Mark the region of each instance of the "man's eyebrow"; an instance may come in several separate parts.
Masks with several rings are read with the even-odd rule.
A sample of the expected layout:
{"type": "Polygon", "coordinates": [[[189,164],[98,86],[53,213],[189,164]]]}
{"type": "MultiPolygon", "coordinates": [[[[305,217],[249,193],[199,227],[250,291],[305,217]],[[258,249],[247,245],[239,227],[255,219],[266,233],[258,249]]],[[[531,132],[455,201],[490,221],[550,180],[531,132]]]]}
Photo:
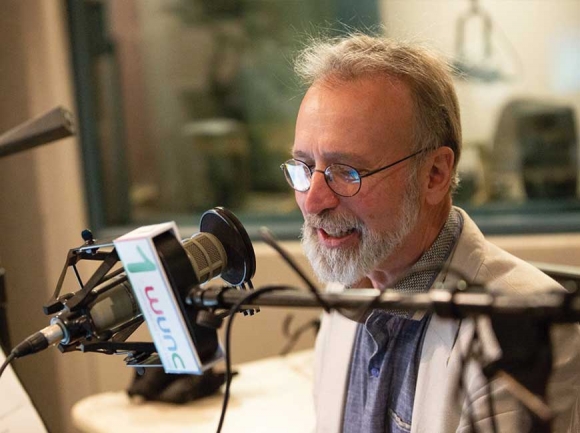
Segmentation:
{"type": "Polygon", "coordinates": [[[292,157],[295,159],[300,159],[298,160],[307,159],[311,159],[310,155],[309,155],[305,152],[298,150],[296,151],[292,151],[292,157]]]}
{"type": "MultiPolygon", "coordinates": [[[[367,168],[369,164],[364,155],[361,155],[357,153],[335,152],[331,152],[327,153],[324,153],[324,159],[332,163],[339,163],[346,164],[352,166],[356,168],[367,168]]],[[[312,156],[305,152],[300,150],[292,151],[292,158],[300,160],[313,160],[312,156]]]]}

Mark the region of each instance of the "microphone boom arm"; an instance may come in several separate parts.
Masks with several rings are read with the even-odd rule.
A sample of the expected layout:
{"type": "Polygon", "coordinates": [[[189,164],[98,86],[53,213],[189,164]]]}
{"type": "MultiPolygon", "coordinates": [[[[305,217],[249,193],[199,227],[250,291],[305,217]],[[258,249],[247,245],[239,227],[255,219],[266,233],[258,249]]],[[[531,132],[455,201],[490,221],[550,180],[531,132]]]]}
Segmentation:
{"type": "MultiPolygon", "coordinates": [[[[499,315],[506,316],[531,317],[555,323],[570,323],[580,321],[580,297],[575,294],[559,290],[542,294],[528,295],[510,295],[486,292],[480,286],[469,286],[464,290],[450,290],[443,287],[426,293],[408,294],[387,290],[380,292],[375,289],[346,289],[338,293],[319,293],[320,298],[333,309],[346,309],[375,308],[410,311],[431,311],[442,317],[455,318],[483,315],[490,316],[499,315]]],[[[254,298],[243,304],[241,308],[264,307],[290,307],[321,308],[320,301],[312,293],[289,286],[267,286],[258,289],[277,287],[281,290],[268,292],[254,298]]],[[[194,288],[189,294],[185,302],[199,309],[226,309],[233,306],[254,290],[240,292],[229,287],[194,288]]]]}

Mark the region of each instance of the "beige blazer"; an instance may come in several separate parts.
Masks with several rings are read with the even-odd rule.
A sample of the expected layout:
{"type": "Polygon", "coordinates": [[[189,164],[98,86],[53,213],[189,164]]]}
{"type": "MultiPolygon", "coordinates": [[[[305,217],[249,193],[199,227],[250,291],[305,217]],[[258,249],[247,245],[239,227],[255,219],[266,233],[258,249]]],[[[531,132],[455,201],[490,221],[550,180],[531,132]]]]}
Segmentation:
{"type": "MultiPolygon", "coordinates": [[[[427,329],[421,355],[412,420],[412,433],[470,432],[464,396],[456,394],[462,357],[473,335],[474,326],[478,327],[480,337],[490,358],[501,353],[487,319],[465,319],[461,321],[433,316],[427,329]]],[[[557,288],[557,283],[534,267],[502,250],[485,240],[483,235],[466,213],[460,209],[464,219],[463,232],[449,260],[450,265],[445,284],[453,284],[459,274],[469,283],[483,285],[491,290],[498,289],[512,293],[530,293],[557,288]]],[[[317,419],[316,432],[339,433],[341,429],[351,354],[357,323],[333,312],[324,316],[316,344],[314,394],[317,419]]],[[[553,346],[553,370],[548,387],[548,401],[556,416],[552,424],[552,433],[580,433],[579,417],[580,367],[580,328],[575,325],[556,325],[551,330],[553,346]]],[[[493,431],[488,414],[488,388],[477,362],[468,361],[463,378],[473,405],[477,430],[482,433],[493,431]]],[[[498,432],[514,433],[526,430],[519,416],[521,408],[508,391],[502,378],[491,382],[498,432]]]]}

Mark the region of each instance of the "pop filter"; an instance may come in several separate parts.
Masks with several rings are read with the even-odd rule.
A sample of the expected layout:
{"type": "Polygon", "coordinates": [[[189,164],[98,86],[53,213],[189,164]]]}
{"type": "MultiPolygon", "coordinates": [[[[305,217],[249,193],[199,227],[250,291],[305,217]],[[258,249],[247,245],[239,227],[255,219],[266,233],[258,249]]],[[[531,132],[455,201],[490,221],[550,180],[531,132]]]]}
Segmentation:
{"type": "Polygon", "coordinates": [[[225,268],[221,273],[221,278],[233,286],[239,286],[250,281],[254,275],[256,267],[256,261],[253,246],[245,229],[241,223],[233,213],[222,207],[217,207],[205,212],[202,216],[200,222],[200,232],[205,232],[214,235],[222,244],[227,256],[227,264],[225,268]]]}

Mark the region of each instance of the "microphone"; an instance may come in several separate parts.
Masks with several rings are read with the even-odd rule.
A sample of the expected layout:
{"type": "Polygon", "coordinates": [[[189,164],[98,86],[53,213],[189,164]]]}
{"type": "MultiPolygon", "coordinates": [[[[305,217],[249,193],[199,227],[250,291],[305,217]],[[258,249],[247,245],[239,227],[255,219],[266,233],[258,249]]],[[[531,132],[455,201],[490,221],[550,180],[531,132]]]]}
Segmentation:
{"type": "MultiPolygon", "coordinates": [[[[51,324],[27,338],[12,350],[15,358],[38,352],[56,343],[67,345],[73,344],[83,339],[95,336],[112,335],[127,327],[143,317],[131,285],[124,272],[96,287],[91,291],[90,302],[85,308],[72,312],[66,309],[51,319],[51,324]]],[[[201,284],[219,276],[236,287],[251,279],[255,272],[255,257],[252,245],[244,228],[232,213],[223,208],[216,208],[203,213],[200,225],[200,232],[185,240],[181,244],[193,271],[191,285],[201,284]]]]}

